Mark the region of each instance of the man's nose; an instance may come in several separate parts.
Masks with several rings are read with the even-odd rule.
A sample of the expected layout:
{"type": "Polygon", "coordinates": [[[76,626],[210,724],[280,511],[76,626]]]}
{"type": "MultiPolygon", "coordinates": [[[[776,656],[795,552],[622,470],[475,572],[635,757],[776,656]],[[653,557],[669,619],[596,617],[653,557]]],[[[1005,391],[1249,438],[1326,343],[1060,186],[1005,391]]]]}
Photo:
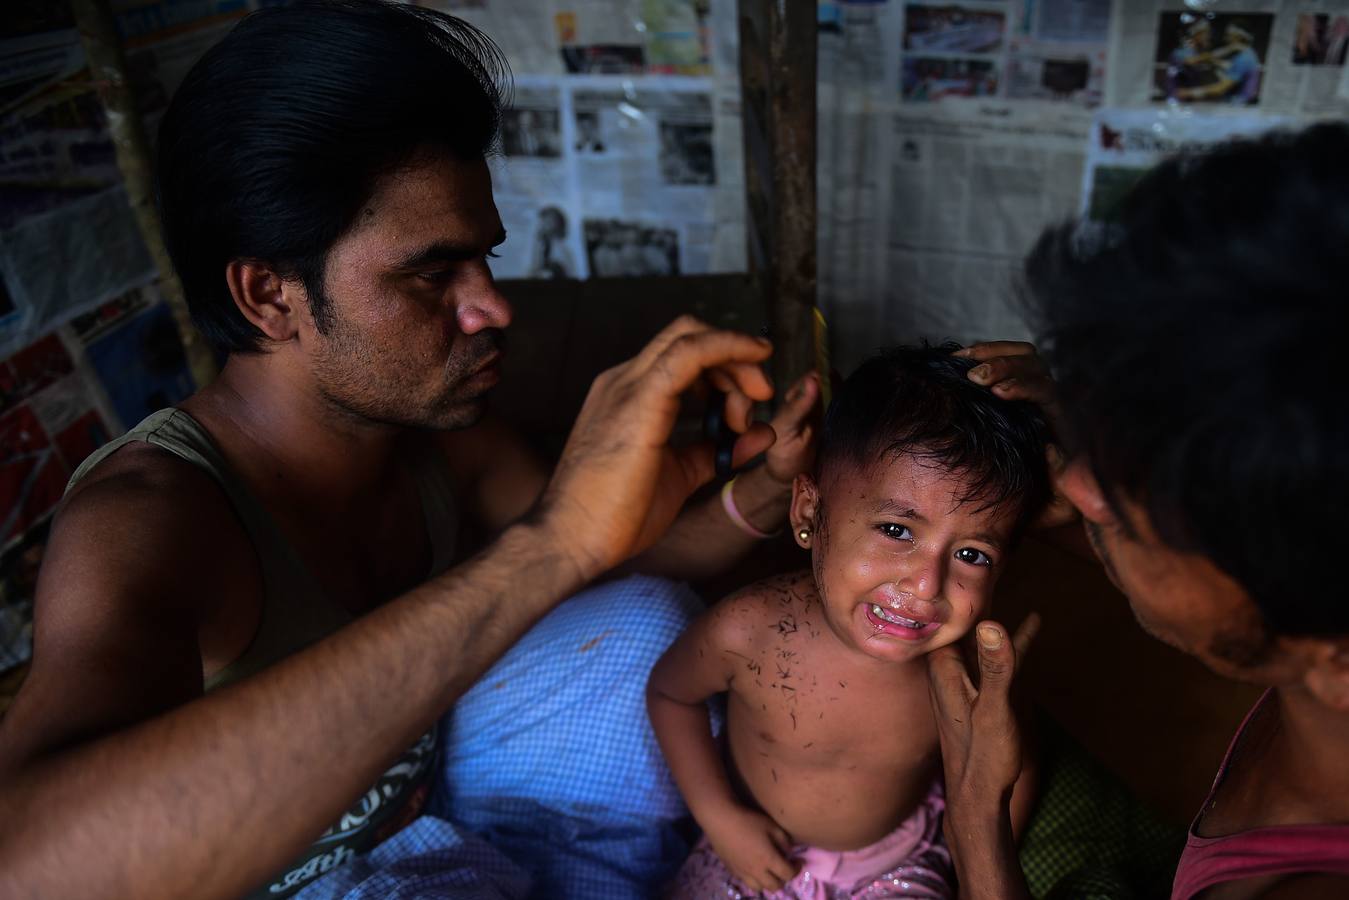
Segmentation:
{"type": "Polygon", "coordinates": [[[492,273],[484,260],[475,270],[472,276],[465,282],[455,298],[457,323],[461,332],[470,335],[489,328],[505,329],[513,320],[513,311],[509,302],[497,287],[492,273]]]}

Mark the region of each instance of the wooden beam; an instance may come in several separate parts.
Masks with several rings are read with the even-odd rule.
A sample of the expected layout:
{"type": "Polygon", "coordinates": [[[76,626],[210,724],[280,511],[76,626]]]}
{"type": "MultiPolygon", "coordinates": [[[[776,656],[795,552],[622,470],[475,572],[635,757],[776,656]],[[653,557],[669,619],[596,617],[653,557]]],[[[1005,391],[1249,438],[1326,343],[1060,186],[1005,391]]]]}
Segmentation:
{"type": "Polygon", "coordinates": [[[750,273],[767,309],[775,347],[773,378],[783,388],[816,365],[820,354],[815,323],[817,295],[816,262],[816,3],[789,0],[739,0],[739,34],[748,215],[747,219],[750,273]]]}

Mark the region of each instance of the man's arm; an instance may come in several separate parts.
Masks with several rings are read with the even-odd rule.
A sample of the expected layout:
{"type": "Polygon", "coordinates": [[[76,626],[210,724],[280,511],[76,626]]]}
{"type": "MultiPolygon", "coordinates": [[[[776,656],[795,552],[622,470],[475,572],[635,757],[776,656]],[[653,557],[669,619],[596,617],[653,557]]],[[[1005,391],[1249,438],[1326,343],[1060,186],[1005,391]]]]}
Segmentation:
{"type": "MultiPolygon", "coordinates": [[[[713,459],[700,449],[672,450],[667,444],[682,393],[710,367],[731,378],[742,399],[763,400],[771,392],[757,365],[770,353],[766,342],[713,329],[686,317],[659,334],[638,357],[597,377],[540,507],[477,556],[263,672],[198,699],[161,698],[162,713],[36,747],[6,735],[0,767],[0,816],[16,826],[0,831],[0,895],[8,897],[232,897],[250,889],[305,847],[542,615],[585,582],[655,542],[691,492],[713,476],[713,459]]],[[[768,437],[758,430],[741,437],[735,454],[742,460],[762,451],[768,437]]],[[[41,655],[66,627],[57,622],[34,651],[41,655]]],[[[143,567],[154,567],[160,547],[135,551],[143,567]]],[[[181,623],[169,629],[180,652],[190,629],[181,623]]],[[[110,671],[140,664],[123,658],[110,671]]],[[[91,595],[88,604],[108,603],[110,598],[91,595]]],[[[186,673],[185,658],[173,668],[186,673]]]]}
{"type": "Polygon", "coordinates": [[[940,648],[928,655],[930,693],[940,739],[946,789],[945,833],[955,866],[963,900],[1028,900],[1030,893],[1018,861],[1010,808],[1013,788],[1022,771],[1022,746],[1017,720],[1010,701],[1010,686],[1016,665],[1038,626],[1038,617],[1032,616],[1011,640],[999,624],[984,621],[976,627],[979,684],[976,690],[957,645],[940,648]]]}

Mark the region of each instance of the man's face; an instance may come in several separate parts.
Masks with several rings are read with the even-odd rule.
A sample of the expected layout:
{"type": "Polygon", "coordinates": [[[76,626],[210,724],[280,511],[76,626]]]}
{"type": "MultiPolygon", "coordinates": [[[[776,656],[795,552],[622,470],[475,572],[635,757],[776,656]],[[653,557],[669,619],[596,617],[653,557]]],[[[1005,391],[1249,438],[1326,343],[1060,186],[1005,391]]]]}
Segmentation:
{"type": "Polygon", "coordinates": [[[486,393],[496,382],[504,329],[512,319],[509,304],[496,288],[485,258],[505,236],[493,199],[489,172],[484,160],[463,161],[441,156],[424,158],[381,178],[353,227],[333,245],[326,262],[325,282],[330,318],[322,333],[308,320],[302,327],[302,343],[307,344],[319,389],[330,403],[362,419],[395,425],[446,429],[470,426],[481,414],[486,393]]]}
{"type": "Polygon", "coordinates": [[[1008,509],[981,509],[978,502],[961,502],[970,489],[966,478],[907,454],[878,462],[863,472],[846,462],[838,462],[818,490],[814,516],[804,514],[812,505],[801,503],[801,494],[814,488],[804,476],[798,478],[793,513],[793,528],[812,527],[812,562],[826,620],[844,645],[884,662],[907,662],[959,639],[988,611],[992,590],[1003,565],[1015,511],[1008,509]]]}
{"type": "Polygon", "coordinates": [[[1237,679],[1271,683],[1286,677],[1285,662],[1271,652],[1272,645],[1256,606],[1241,586],[1203,555],[1178,551],[1162,543],[1141,505],[1128,500],[1123,502],[1128,528],[1110,510],[1082,460],[1072,461],[1059,487],[1083,514],[1087,536],[1113,582],[1127,597],[1140,626],[1155,637],[1198,659],[1220,674],[1237,679]]]}

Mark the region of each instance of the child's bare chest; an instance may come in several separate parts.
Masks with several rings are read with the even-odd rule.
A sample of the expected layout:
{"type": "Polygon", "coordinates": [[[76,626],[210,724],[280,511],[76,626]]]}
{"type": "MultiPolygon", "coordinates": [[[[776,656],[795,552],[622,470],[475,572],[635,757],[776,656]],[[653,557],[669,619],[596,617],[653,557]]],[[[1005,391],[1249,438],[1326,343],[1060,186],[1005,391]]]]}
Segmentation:
{"type": "Polygon", "coordinates": [[[893,774],[927,766],[936,753],[936,729],[928,696],[927,669],[920,664],[891,670],[855,665],[841,659],[833,640],[811,622],[796,622],[797,630],[761,649],[756,657],[744,659],[731,691],[730,715],[733,720],[733,740],[740,743],[738,756],[751,748],[756,756],[807,769],[830,769],[839,772],[863,768],[893,774]]]}

